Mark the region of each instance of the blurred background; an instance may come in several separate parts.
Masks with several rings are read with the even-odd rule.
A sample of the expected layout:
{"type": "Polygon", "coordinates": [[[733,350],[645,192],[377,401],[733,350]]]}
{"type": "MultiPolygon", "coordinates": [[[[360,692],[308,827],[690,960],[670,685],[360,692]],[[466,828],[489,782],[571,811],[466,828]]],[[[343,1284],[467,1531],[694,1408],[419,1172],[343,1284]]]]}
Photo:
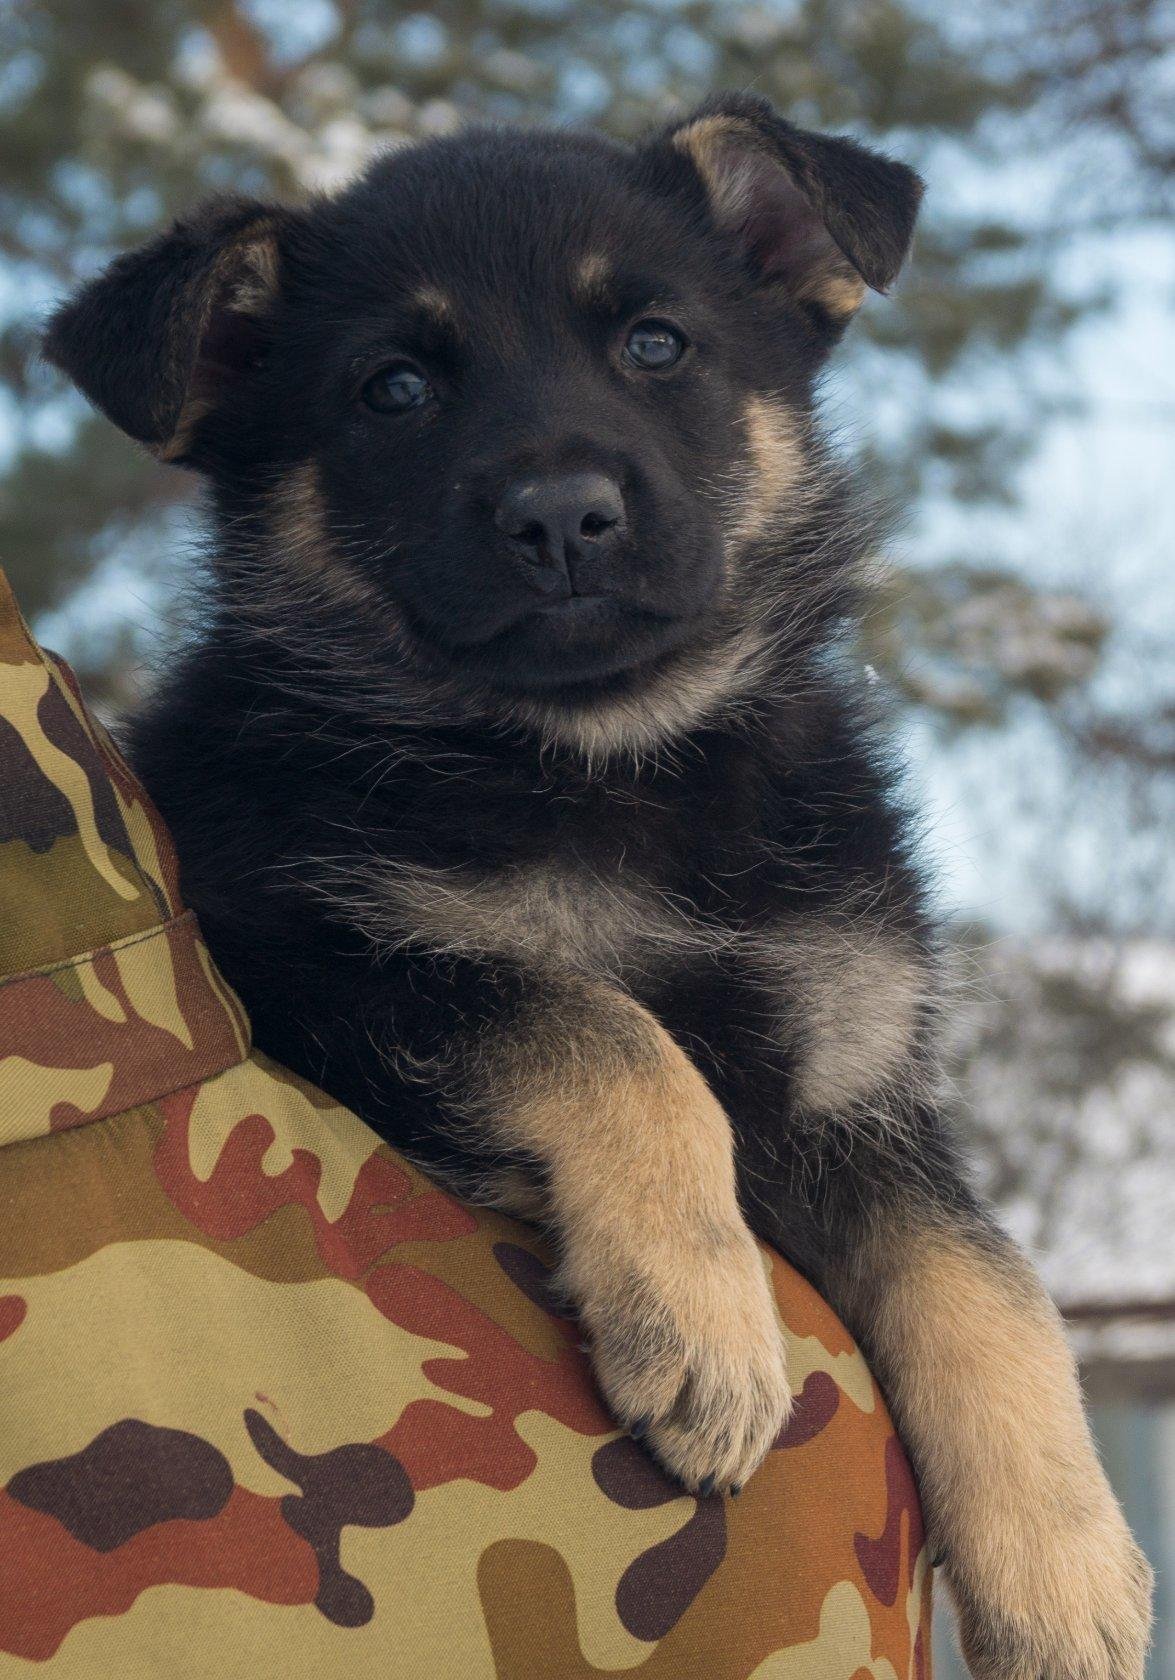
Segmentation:
{"type": "MultiPolygon", "coordinates": [[[[37,362],[37,333],[47,307],[73,283],[212,188],[295,195],[343,183],[373,151],[478,120],[595,124],[627,136],[717,87],[755,88],[796,120],[874,139],[920,167],[930,187],[916,255],[893,300],[870,300],[826,387],[828,423],[903,511],[889,578],[864,629],[860,659],[895,698],[911,793],[925,812],[924,841],[959,954],[953,1063],[964,1131],[983,1180],[1042,1267],[1073,1328],[1107,1465],[1160,1576],[1160,1629],[1150,1676],[1175,1677],[1175,576],[1175,238],[1175,46],[1164,0],[773,0],[488,0],[417,11],[367,0],[8,0],[0,5],[0,557],[38,634],[69,657],[109,717],[129,703],[167,646],[173,583],[195,564],[196,484],[146,458],[37,362]]],[[[938,1674],[957,1674],[944,1625],[938,1674]]]]}

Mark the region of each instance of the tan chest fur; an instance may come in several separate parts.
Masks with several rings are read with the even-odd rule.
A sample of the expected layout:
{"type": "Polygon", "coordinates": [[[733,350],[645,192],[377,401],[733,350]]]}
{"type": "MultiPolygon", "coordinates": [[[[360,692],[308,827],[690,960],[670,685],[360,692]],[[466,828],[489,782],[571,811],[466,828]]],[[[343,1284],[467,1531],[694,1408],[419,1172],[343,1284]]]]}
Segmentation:
{"type": "Polygon", "coordinates": [[[807,1113],[845,1111],[899,1074],[933,985],[925,955],[874,917],[851,912],[782,918],[754,926],[725,926],[700,919],[672,895],[623,870],[605,877],[576,864],[525,865],[493,873],[375,864],[348,897],[348,916],[380,946],[511,960],[542,974],[577,974],[639,990],[642,978],[663,980],[675,967],[722,955],[725,964],[741,968],[765,995],[767,1020],[794,1058],[796,1103],[807,1113]]]}
{"type": "Polygon", "coordinates": [[[731,936],[696,920],[671,897],[628,873],[618,872],[607,877],[573,865],[527,865],[491,873],[382,864],[370,870],[353,918],[380,942],[441,952],[512,959],[541,971],[568,970],[614,980],[630,979],[712,949],[731,936]]]}

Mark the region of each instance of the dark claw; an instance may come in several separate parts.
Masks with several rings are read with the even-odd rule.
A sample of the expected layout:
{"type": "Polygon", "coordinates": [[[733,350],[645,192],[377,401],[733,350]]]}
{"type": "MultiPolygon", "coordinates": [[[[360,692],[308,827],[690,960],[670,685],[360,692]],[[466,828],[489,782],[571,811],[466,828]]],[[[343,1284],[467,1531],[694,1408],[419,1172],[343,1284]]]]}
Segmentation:
{"type": "Polygon", "coordinates": [[[715,1475],[707,1475],[699,1485],[697,1491],[698,1497],[703,1498],[709,1497],[715,1491],[716,1481],[715,1475]]]}
{"type": "Polygon", "coordinates": [[[633,1421],[630,1427],[629,1432],[632,1439],[638,1442],[643,1441],[647,1436],[652,1425],[652,1415],[644,1415],[633,1421]]]}
{"type": "Polygon", "coordinates": [[[739,1497],[742,1491],[742,1484],[733,1484],[729,1490],[731,1497],[735,1498],[739,1497]]]}

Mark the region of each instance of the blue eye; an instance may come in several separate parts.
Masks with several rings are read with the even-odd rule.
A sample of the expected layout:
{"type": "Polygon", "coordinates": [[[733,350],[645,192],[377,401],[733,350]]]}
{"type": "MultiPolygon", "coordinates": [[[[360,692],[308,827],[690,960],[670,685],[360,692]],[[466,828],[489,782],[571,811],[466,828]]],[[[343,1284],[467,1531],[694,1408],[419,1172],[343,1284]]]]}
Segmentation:
{"type": "Polygon", "coordinates": [[[432,388],[424,374],[411,363],[401,361],[391,363],[369,379],[363,388],[363,399],[370,408],[380,413],[401,413],[421,406],[432,397],[432,388]]]}
{"type": "Polygon", "coordinates": [[[664,322],[653,320],[641,320],[630,330],[624,349],[624,358],[630,365],[642,370],[657,371],[671,367],[680,359],[686,346],[683,337],[673,328],[664,322]]]}

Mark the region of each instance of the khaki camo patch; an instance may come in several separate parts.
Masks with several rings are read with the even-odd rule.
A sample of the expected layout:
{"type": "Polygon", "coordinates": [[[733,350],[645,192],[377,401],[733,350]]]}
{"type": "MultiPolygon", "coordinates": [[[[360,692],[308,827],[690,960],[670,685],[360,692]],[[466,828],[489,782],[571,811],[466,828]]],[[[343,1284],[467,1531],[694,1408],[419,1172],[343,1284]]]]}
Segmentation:
{"type": "Polygon", "coordinates": [[[112,1062],[101,1063],[89,1068],[46,1067],[17,1054],[8,1054],[0,1062],[0,1114],[18,1113],[21,1117],[22,1135],[31,1136],[49,1132],[54,1114],[62,1104],[82,1112],[98,1110],[109,1093],[115,1070],[112,1062]]]}
{"type": "Polygon", "coordinates": [[[136,898],[139,888],[125,876],[110,847],[100,836],[91,785],[82,766],[49,737],[42,714],[42,703],[50,695],[51,679],[47,668],[22,664],[4,668],[4,717],[16,730],[49,784],[60,792],[76,816],[78,833],[86,856],[95,873],[124,901],[136,898]]]}
{"type": "Polygon", "coordinates": [[[795,1649],[769,1658],[755,1670],[751,1680],[865,1680],[899,1680],[889,1660],[872,1661],[872,1638],[868,1611],[859,1591],[852,1583],[842,1582],[830,1590],[821,1611],[820,1631],[816,1639],[795,1649]]]}
{"type": "Polygon", "coordinates": [[[234,996],[207,967],[195,919],[189,914],[89,954],[67,967],[58,966],[0,982],[0,1143],[108,1117],[180,1086],[194,1085],[240,1062],[246,1043],[243,1014],[234,996]],[[21,1100],[22,1091],[31,1094],[30,1065],[59,1072],[56,1096],[38,1074],[39,1106],[21,1100]],[[94,1071],[101,1066],[111,1070],[100,1087],[94,1071]]]}

